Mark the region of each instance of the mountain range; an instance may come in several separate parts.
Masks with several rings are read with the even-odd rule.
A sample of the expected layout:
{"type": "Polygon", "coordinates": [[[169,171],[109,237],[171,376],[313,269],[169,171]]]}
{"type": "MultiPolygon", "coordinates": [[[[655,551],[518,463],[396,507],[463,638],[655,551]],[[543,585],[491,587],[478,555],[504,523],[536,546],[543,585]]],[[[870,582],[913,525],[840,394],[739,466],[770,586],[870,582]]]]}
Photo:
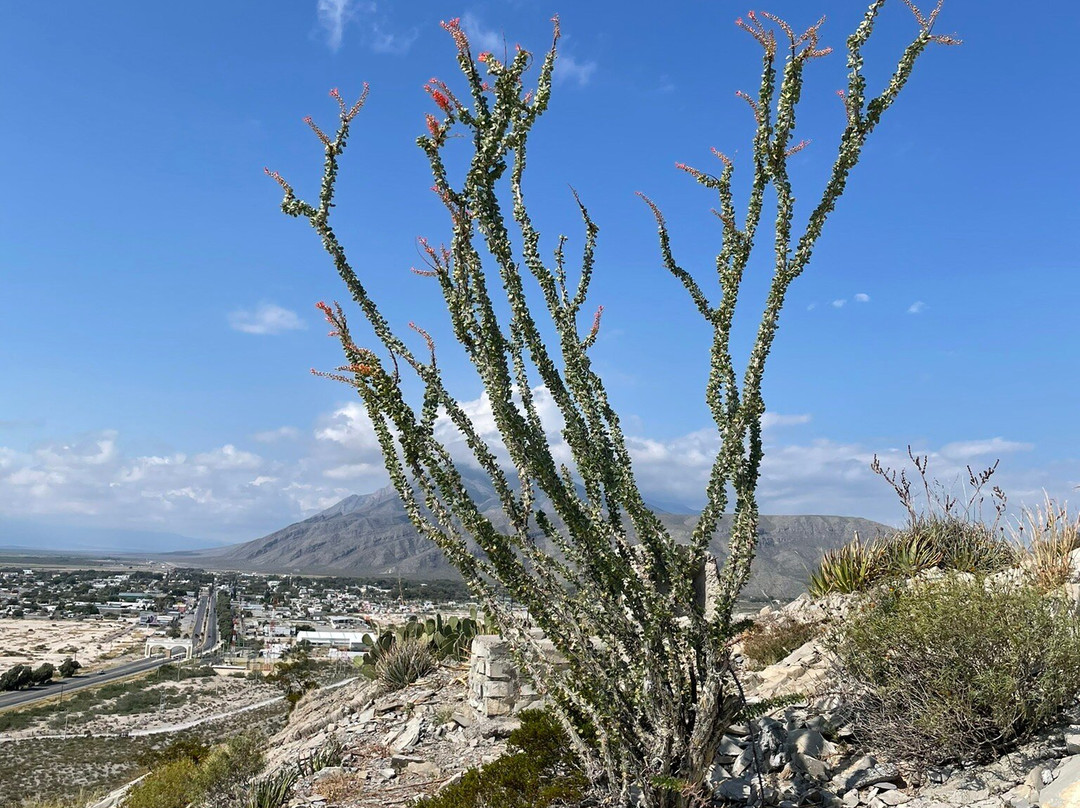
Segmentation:
{"type": "MultiPolygon", "coordinates": [[[[349,496],[320,513],[253,541],[214,550],[183,554],[185,563],[213,569],[227,569],[275,573],[295,573],[361,576],[400,576],[412,579],[445,579],[458,577],[437,546],[414,530],[395,490],[389,486],[369,494],[349,496]]],[[[825,515],[762,515],[759,520],[759,545],[751,579],[745,591],[747,598],[793,598],[804,590],[811,571],[825,550],[850,542],[856,532],[866,540],[893,530],[886,525],[857,517],[825,515]]],[[[474,500],[497,527],[506,524],[490,482],[471,476],[466,479],[474,500]]],[[[657,510],[657,514],[676,541],[687,542],[697,519],[696,514],[674,513],[657,510]]],[[[723,519],[709,547],[717,557],[724,557],[731,520],[730,515],[723,519]]]]}

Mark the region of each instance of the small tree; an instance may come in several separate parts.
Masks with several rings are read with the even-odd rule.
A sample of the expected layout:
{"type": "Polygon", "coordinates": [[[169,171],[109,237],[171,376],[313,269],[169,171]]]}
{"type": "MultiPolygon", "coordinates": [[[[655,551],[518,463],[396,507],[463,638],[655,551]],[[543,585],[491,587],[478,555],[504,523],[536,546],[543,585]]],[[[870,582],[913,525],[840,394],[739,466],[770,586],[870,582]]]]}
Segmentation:
{"type": "Polygon", "coordinates": [[[0,691],[9,691],[20,690],[29,687],[33,682],[33,670],[30,666],[23,664],[19,664],[5,672],[0,678],[0,691]]]}
{"type": "Polygon", "coordinates": [[[32,671],[32,683],[36,685],[43,685],[51,681],[56,672],[56,667],[51,663],[46,662],[41,665],[32,671]]]}
{"type": "Polygon", "coordinates": [[[76,671],[82,667],[78,661],[68,657],[61,664],[58,669],[62,678],[69,678],[74,675],[76,671]]]}
{"type": "Polygon", "coordinates": [[[932,32],[940,5],[926,16],[907,0],[919,27],[881,93],[868,97],[861,53],[886,0],[874,0],[848,43],[848,87],[841,94],[846,121],[832,173],[798,237],[787,159],[807,144],[792,142],[806,64],[830,52],[819,45],[819,22],[800,35],[774,16],[752,14],[737,23],[763,46],[763,73],[756,96],[743,95],[755,117],[750,201],[740,224],[732,190],[733,162],[722,153],[720,176],[680,166],[719,196],[722,243],[718,258],[719,304],[675,261],[662,213],[646,198],[658,224],[663,263],[688,291],[694,306],[713,331],[706,399],[723,441],[706,490],[707,503],[687,547],[678,547],[639,493],[620,423],[590,359],[602,308],[583,329],[580,320],[593,272],[598,228],[579,199],[586,237],[576,284],[568,277],[564,236],[558,239],[552,264],[542,258],[541,237],[528,213],[523,182],[529,131],[549,106],[559,29],[541,65],[535,90],[526,90],[523,77],[533,60],[523,49],[503,62],[490,53],[474,54],[457,20],[443,24],[453,38],[469,95],[462,97],[436,79],[425,87],[443,117],[427,116],[427,134],[419,138],[453,230],[448,248],[421,241],[430,275],[442,289],[456,338],[477,370],[502,441],[491,446],[444,382],[429,335],[412,323],[427,349],[416,353],[392,327],[354,269],[330,221],[340,157],[365,96],[350,107],[332,90],[341,112],[333,138],[306,118],[324,148],[324,171],[317,200],[308,204],[275,172],[269,172],[284,188],[283,212],[309,220],[385,353],[357,346],[341,307],[319,304],[343,345],[347,363],[333,376],[357,388],[375,428],[390,476],[417,530],[439,546],[498,624],[527,671],[547,691],[597,790],[623,806],[640,797],[651,808],[684,804],[701,791],[719,740],[741,707],[727,644],[732,635],[732,610],[754,558],[758,512],[755,493],[761,459],[762,378],[788,288],[803,271],[868,137],[904,86],[917,60],[930,44],[954,42],[932,32]],[[734,312],[770,186],[775,194],[774,267],[768,301],[740,382],[730,343],[734,312]],[[692,583],[707,562],[707,547],[728,504],[733,504],[734,524],[719,587],[702,604],[692,583]],[[509,527],[499,529],[473,500],[456,464],[466,459],[490,477],[509,527]],[[537,403],[540,387],[558,409],[569,459],[553,454],[537,403]],[[464,179],[452,181],[443,152],[463,140],[471,145],[464,179]],[[568,661],[565,671],[555,670],[529,629],[538,625],[568,661]],[[454,457],[439,436],[450,425],[465,439],[471,458],[454,457]],[[402,370],[414,373],[423,392],[412,403],[401,385],[402,370]],[[555,341],[546,341],[534,311],[542,306],[554,325],[555,341]],[[504,591],[529,610],[524,620],[510,613],[498,596],[504,591]],[[539,285],[543,302],[530,301],[524,286],[527,274],[539,285]],[[506,290],[505,308],[493,302],[493,280],[506,290]]]}

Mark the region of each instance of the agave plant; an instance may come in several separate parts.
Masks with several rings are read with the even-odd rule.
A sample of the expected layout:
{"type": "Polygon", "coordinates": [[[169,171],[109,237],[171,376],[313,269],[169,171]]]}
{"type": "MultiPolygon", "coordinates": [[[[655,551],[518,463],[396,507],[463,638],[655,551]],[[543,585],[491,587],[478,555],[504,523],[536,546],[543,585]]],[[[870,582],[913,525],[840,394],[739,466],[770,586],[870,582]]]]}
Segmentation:
{"type": "Polygon", "coordinates": [[[849,594],[864,589],[881,576],[884,556],[882,545],[876,542],[865,543],[857,536],[852,542],[826,552],[817,570],[811,574],[809,590],[812,596],[819,597],[833,593],[849,594]]]}
{"type": "Polygon", "coordinates": [[[880,565],[888,575],[901,577],[914,575],[922,571],[941,566],[945,557],[939,546],[927,534],[916,531],[902,531],[880,545],[880,565]]]}

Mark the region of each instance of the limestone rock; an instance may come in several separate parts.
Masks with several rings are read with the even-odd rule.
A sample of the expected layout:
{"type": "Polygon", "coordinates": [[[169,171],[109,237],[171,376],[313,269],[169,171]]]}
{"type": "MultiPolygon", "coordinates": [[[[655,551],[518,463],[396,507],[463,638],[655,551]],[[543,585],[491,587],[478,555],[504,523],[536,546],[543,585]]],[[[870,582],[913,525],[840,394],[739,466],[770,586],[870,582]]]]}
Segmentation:
{"type": "Polygon", "coordinates": [[[842,790],[863,788],[883,782],[900,782],[900,772],[894,764],[886,763],[879,763],[874,757],[867,755],[856,760],[835,777],[834,780],[842,790]]]}
{"type": "Polygon", "coordinates": [[[1080,808],[1080,755],[1073,755],[1062,760],[1056,779],[1050,784],[1044,787],[1039,794],[1039,808],[1080,808]]]}

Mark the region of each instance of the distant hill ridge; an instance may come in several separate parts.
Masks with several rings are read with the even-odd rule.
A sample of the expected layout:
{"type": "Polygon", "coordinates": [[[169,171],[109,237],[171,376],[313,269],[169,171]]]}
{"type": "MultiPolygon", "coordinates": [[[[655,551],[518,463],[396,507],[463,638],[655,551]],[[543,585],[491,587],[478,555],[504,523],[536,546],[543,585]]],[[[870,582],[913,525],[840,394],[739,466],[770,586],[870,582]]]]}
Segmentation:
{"type": "MultiPolygon", "coordinates": [[[[322,512],[253,541],[199,554],[188,561],[212,568],[278,573],[330,574],[364,576],[399,576],[424,579],[457,578],[457,572],[448,564],[440,549],[415,531],[392,485],[371,493],[349,496],[322,512]]],[[[856,517],[823,515],[763,516],[759,518],[759,545],[752,577],[745,593],[748,597],[792,598],[804,589],[811,569],[824,551],[850,541],[856,532],[868,539],[893,530],[884,524],[856,517]]],[[[471,476],[466,481],[481,510],[498,525],[506,524],[489,481],[471,476]]],[[[698,515],[657,512],[660,519],[677,541],[687,542],[698,515]]],[[[723,518],[709,549],[719,557],[724,556],[731,518],[723,518]]]]}

